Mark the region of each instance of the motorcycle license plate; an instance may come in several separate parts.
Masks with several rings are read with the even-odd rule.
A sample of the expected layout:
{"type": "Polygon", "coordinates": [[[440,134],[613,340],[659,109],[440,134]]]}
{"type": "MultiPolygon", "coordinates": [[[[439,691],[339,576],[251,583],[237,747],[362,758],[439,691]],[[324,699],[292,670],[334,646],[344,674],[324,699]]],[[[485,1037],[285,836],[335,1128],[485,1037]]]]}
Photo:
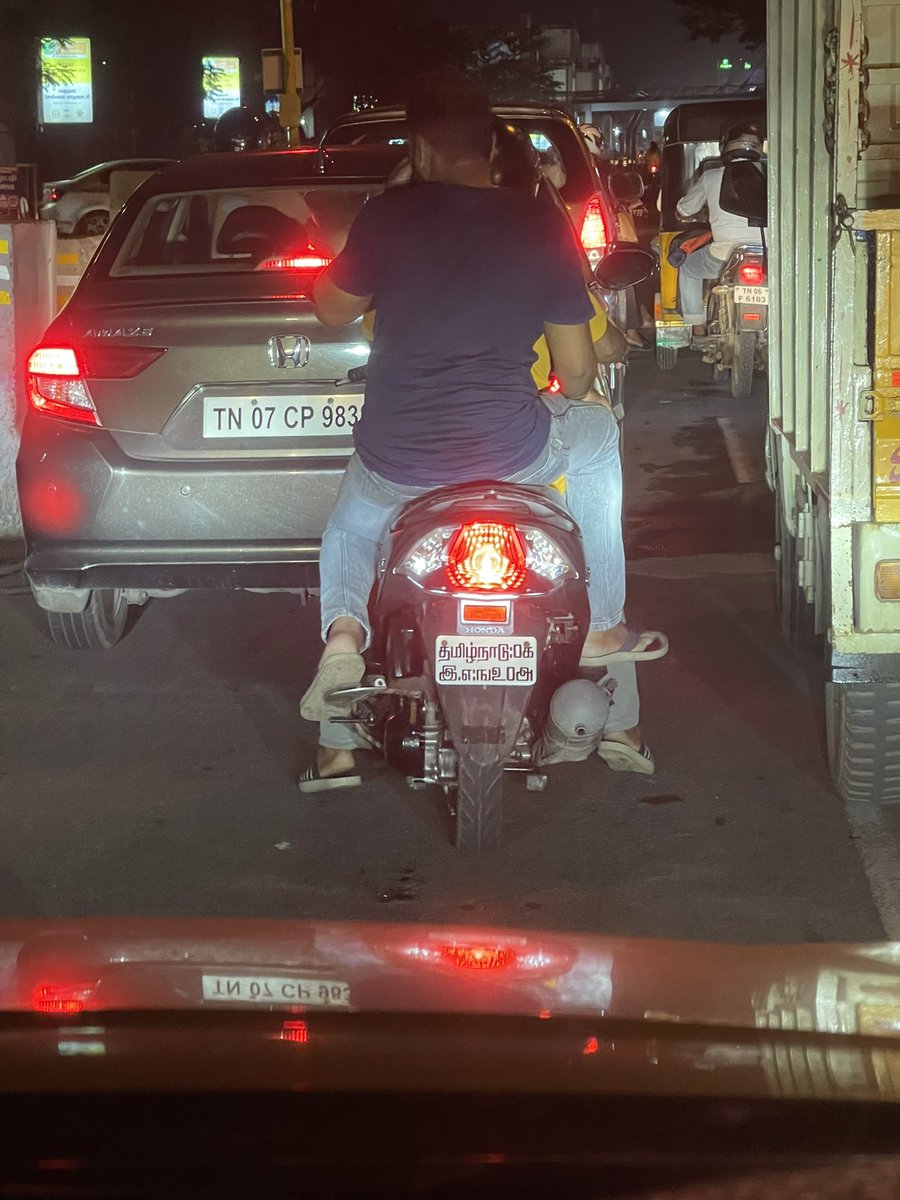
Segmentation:
{"type": "Polygon", "coordinates": [[[530,636],[439,635],[436,639],[434,661],[436,683],[442,686],[470,685],[505,686],[533,686],[537,680],[538,660],[537,639],[530,636]]]}
{"type": "Polygon", "coordinates": [[[768,306],[768,286],[756,286],[736,285],[734,297],[736,304],[746,304],[768,306]]]}

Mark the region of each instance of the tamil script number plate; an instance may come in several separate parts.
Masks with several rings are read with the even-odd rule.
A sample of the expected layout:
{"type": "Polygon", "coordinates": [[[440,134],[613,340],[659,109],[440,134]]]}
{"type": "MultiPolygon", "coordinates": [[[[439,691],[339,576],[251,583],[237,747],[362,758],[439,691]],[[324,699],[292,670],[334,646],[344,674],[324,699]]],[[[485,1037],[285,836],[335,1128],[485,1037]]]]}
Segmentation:
{"type": "Polygon", "coordinates": [[[744,304],[768,306],[768,286],[756,286],[736,285],[734,298],[736,304],[744,304]]]}
{"type": "Polygon", "coordinates": [[[362,413],[363,396],[359,394],[343,394],[334,396],[317,396],[221,397],[205,395],[203,405],[203,439],[238,438],[299,438],[349,434],[362,413]]]}
{"type": "Polygon", "coordinates": [[[532,686],[537,682],[538,655],[536,638],[528,636],[476,636],[438,635],[435,647],[435,677],[438,684],[444,686],[465,685],[518,686],[532,686]]]}
{"type": "Polygon", "coordinates": [[[347,983],[329,980],[305,979],[291,977],[269,976],[205,975],[201,976],[203,1000],[268,1005],[297,1004],[320,1007],[348,1007],[350,1002],[350,988],[347,983]]]}

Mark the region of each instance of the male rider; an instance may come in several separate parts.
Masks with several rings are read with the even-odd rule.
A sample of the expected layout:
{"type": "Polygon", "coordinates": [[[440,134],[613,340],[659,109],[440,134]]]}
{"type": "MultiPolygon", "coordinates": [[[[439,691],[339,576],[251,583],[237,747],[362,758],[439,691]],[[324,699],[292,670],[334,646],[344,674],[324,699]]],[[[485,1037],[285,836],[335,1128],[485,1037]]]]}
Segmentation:
{"type": "MultiPolygon", "coordinates": [[[[359,684],[365,669],[361,653],[369,642],[368,599],[375,580],[378,547],[402,504],[438,486],[488,478],[545,485],[565,474],[568,506],[581,528],[589,572],[590,627],[581,656],[584,667],[604,667],[659,656],[654,635],[632,633],[624,624],[625,571],[621,531],[621,479],[616,422],[607,408],[590,402],[596,366],[589,324],[593,314],[584,283],[581,252],[564,217],[529,198],[492,185],[493,118],[485,92],[466,76],[444,73],[422,79],[407,107],[409,149],[416,185],[391,189],[369,201],[354,221],[344,249],[316,281],[314,301],[318,318],[331,327],[349,324],[372,307],[377,308],[363,414],[353,431],[356,446],[323,537],[320,567],[323,652],[316,676],[301,703],[301,715],[321,723],[317,761],[299,780],[302,791],[359,785],[349,729],[327,721],[347,710],[328,698],[333,691],[359,684]],[[555,416],[539,398],[531,376],[534,342],[543,331],[566,405],[555,416]]],[[[641,740],[636,687],[615,704],[601,750],[613,769],[653,772],[653,758],[641,740]]]]}

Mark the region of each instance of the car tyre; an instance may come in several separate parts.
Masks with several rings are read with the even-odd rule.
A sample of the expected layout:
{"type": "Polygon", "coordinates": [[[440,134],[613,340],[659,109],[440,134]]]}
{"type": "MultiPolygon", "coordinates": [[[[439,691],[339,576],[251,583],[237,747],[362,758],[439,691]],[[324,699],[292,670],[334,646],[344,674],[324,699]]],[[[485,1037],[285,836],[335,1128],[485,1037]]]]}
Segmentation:
{"type": "Polygon", "coordinates": [[[93,212],[82,218],[78,223],[75,229],[76,236],[97,236],[105,233],[110,223],[110,217],[108,213],[102,212],[93,212]]]}
{"type": "Polygon", "coordinates": [[[87,605],[82,612],[46,612],[51,640],[58,646],[75,650],[107,650],[116,645],[124,635],[128,613],[127,600],[123,589],[95,589],[90,592],[87,605]]]}

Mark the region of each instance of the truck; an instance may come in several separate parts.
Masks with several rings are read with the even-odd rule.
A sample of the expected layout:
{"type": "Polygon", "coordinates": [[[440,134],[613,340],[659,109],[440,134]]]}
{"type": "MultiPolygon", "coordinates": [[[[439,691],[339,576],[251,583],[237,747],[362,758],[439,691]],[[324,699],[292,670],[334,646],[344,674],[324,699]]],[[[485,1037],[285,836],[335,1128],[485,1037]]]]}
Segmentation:
{"type": "Polygon", "coordinates": [[[768,467],[776,501],[776,588],[781,625],[789,640],[824,648],[824,702],[829,760],[836,788],[849,804],[900,804],[900,0],[769,0],[767,17],[768,213],[770,301],[768,467]]]}

